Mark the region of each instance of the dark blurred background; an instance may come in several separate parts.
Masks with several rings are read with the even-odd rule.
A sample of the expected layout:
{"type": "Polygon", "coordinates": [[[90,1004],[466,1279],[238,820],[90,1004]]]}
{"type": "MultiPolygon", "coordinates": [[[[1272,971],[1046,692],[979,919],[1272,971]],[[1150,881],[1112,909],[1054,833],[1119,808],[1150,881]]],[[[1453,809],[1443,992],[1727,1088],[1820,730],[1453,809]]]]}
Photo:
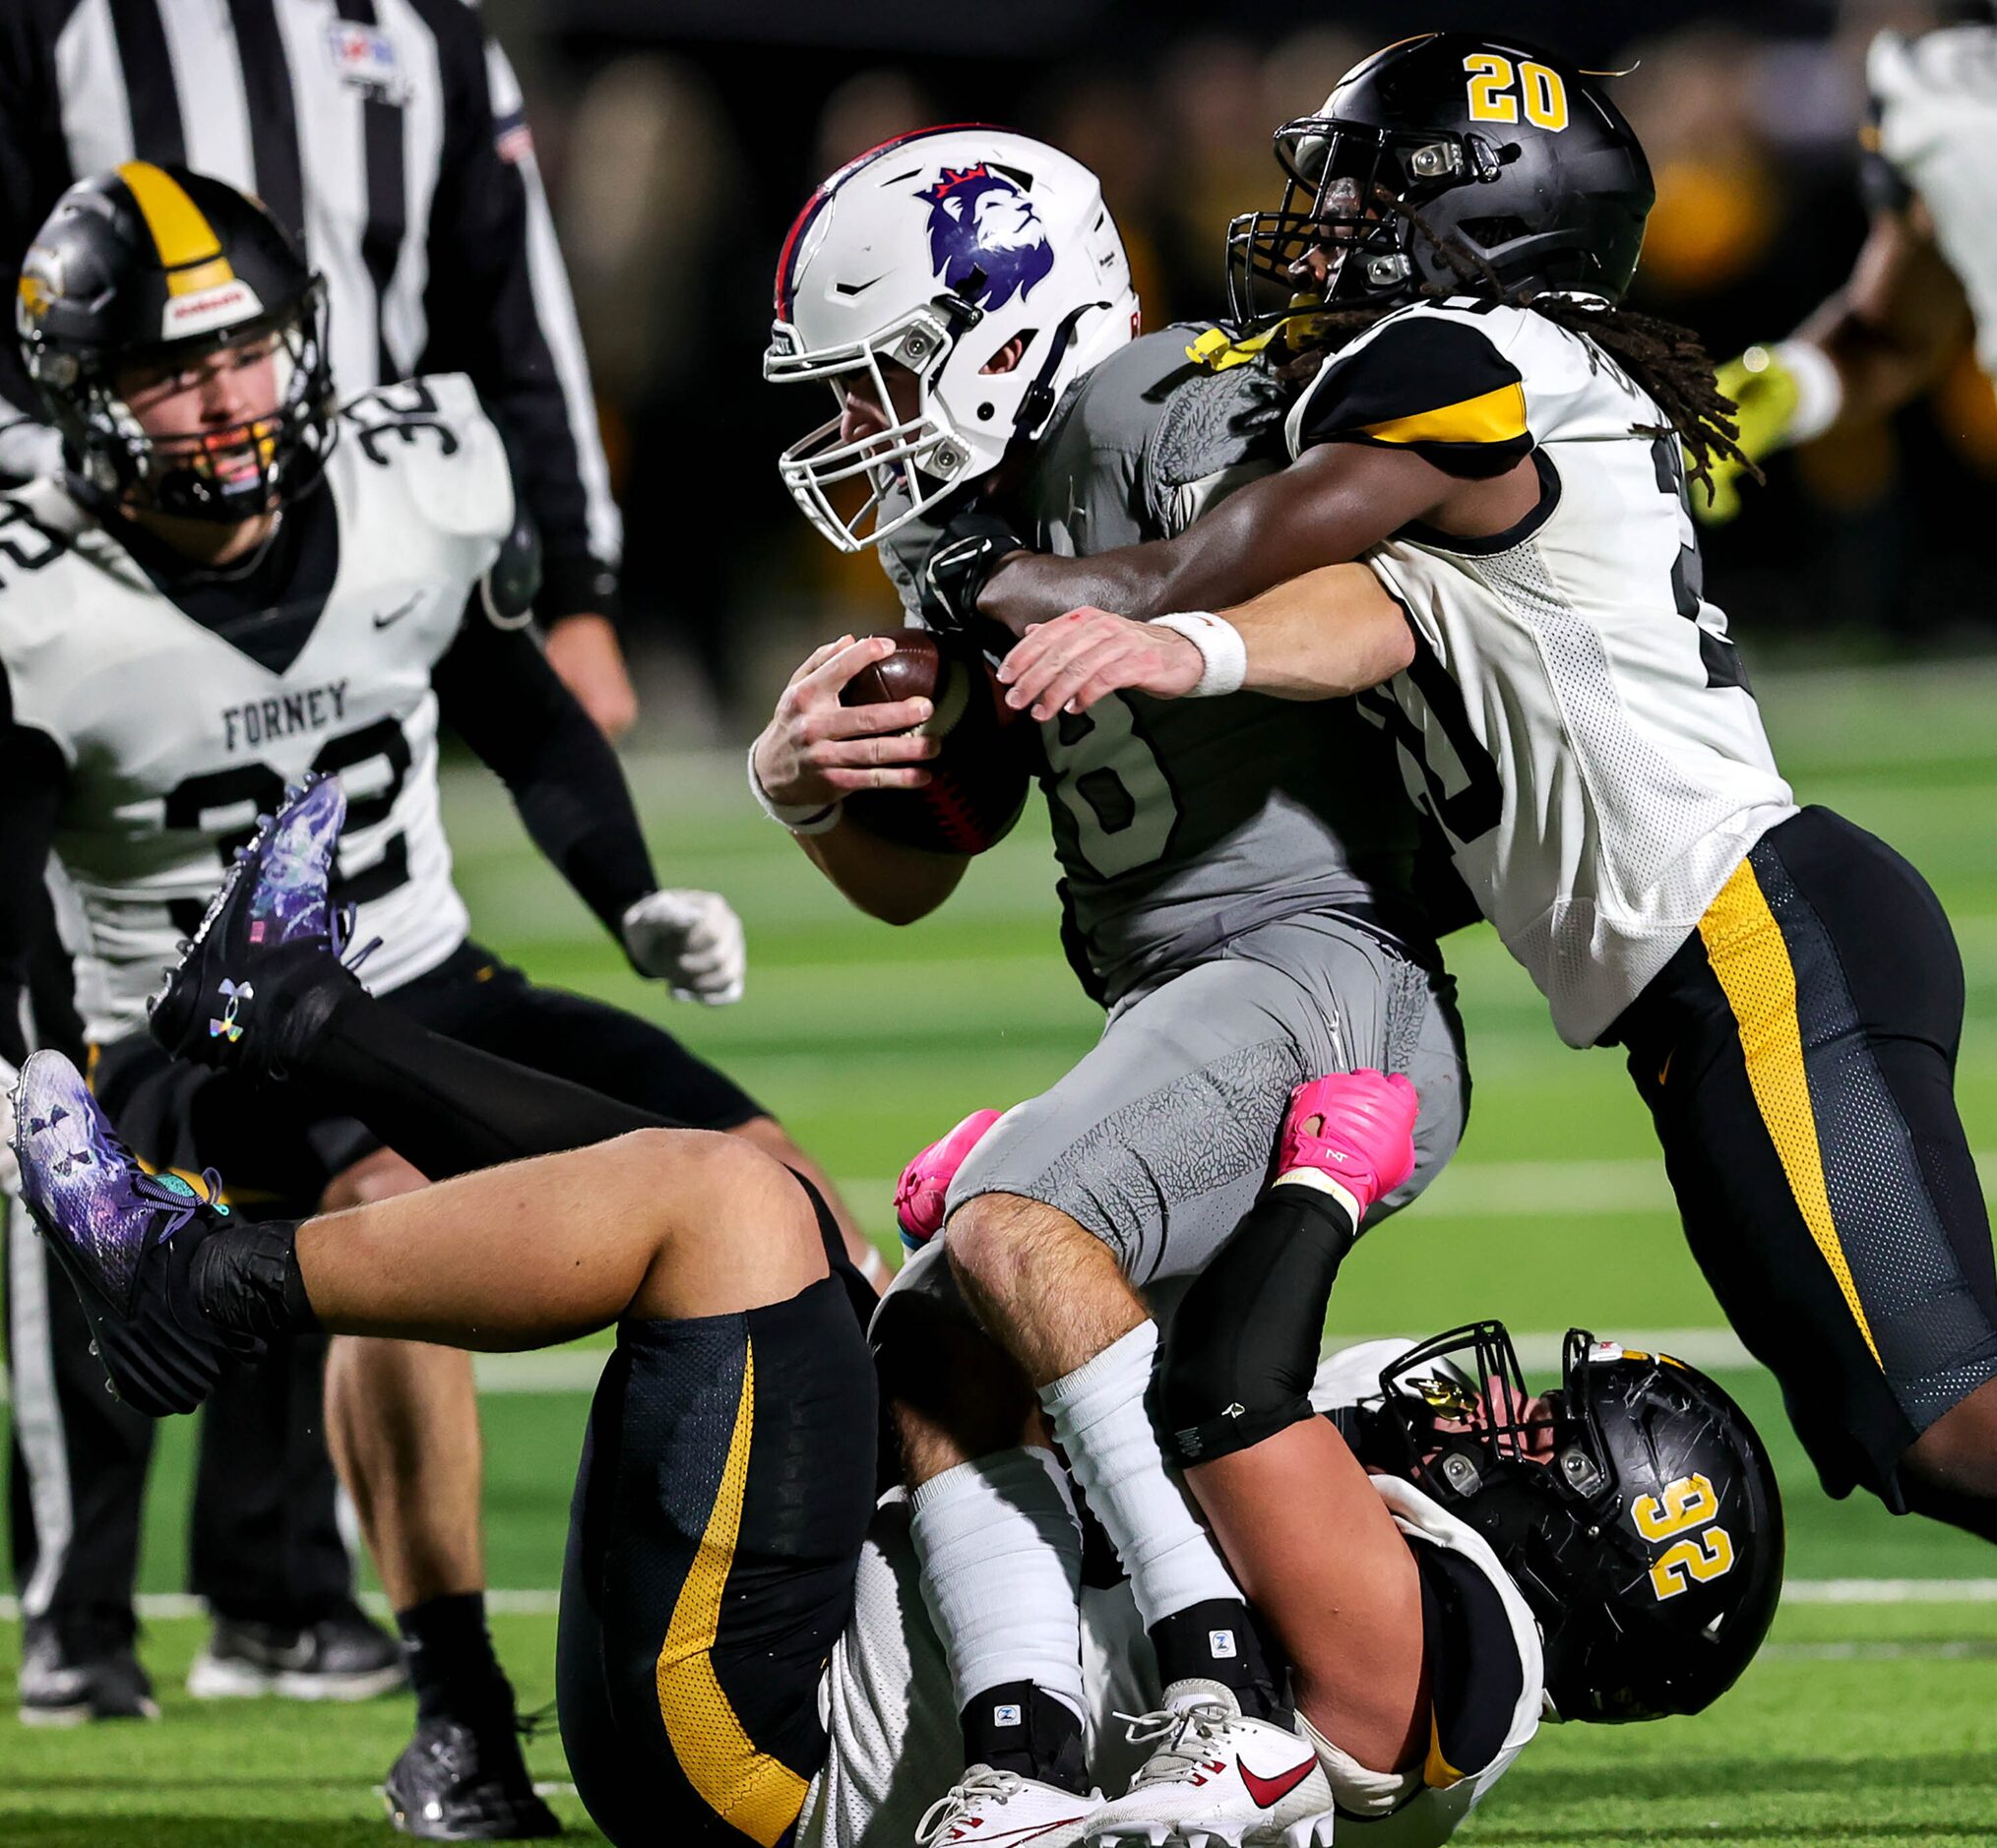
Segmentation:
{"type": "MultiPolygon", "coordinates": [[[[1339,74],[1381,42],[1430,27],[1502,28],[1617,77],[1612,92],[1645,138],[1659,186],[1635,301],[1697,329],[1716,358],[1786,333],[1847,276],[1865,226],[1855,179],[1864,45],[1882,26],[1919,31],[1934,19],[1925,0],[1804,0],[1738,6],[1514,0],[1508,6],[1348,4],[1315,10],[1034,0],[981,7],[898,0],[486,0],[485,13],[520,68],[595,374],[607,446],[627,521],[630,640],[647,693],[647,731],[683,740],[743,734],[804,646],[839,629],[888,627],[893,609],[873,556],[841,559],[806,527],[777,479],[776,453],[825,414],[819,393],[761,383],[775,257],[791,217],[823,173],[886,137],[935,120],[996,120],[1054,141],[1097,170],[1126,239],[1150,327],[1220,307],[1222,231],[1233,213],[1275,200],[1271,130],[1319,104],[1339,74]]],[[[1756,660],[1798,650],[1850,657],[1997,647],[1997,607],[1982,548],[1997,509],[1997,398],[1966,352],[1937,391],[1888,425],[1847,433],[1778,458],[1740,521],[1705,537],[1709,586],[1756,660]]]]}

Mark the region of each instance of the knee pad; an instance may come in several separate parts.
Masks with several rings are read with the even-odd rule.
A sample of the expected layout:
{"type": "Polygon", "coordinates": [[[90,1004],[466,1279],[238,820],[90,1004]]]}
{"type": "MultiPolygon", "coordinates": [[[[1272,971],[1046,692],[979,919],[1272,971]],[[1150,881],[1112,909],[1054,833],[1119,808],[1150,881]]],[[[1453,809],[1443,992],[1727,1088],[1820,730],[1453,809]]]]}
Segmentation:
{"type": "Polygon", "coordinates": [[[1301,1187],[1283,1187],[1267,1193],[1187,1294],[1168,1331],[1156,1386],[1156,1418],[1168,1448],[1183,1466],[1209,1461],[1242,1450],[1310,1416],[1309,1391],[1316,1370],[1326,1305],[1339,1265],[1356,1237],[1345,1211],[1326,1194],[1301,1187]]]}

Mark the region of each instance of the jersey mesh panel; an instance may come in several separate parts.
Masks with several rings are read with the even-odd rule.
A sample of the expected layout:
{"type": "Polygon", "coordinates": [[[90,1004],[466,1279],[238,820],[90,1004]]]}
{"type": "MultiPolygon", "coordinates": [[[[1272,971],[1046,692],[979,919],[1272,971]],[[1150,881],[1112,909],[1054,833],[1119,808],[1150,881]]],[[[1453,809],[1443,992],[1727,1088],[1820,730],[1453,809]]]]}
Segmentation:
{"type": "MultiPolygon", "coordinates": [[[[1562,598],[1535,544],[1529,543],[1472,565],[1509,603],[1535,642],[1587,797],[1591,826],[1601,835],[1598,864],[1613,871],[1618,890],[1577,894],[1550,909],[1531,949],[1548,974],[1548,995],[1557,1016],[1598,983],[1599,940],[1604,922],[1621,933],[1654,938],[1656,955],[1637,985],[1660,968],[1696,923],[1719,882],[1705,857],[1685,857],[1682,843],[1703,841],[1737,812],[1734,798],[1695,782],[1646,740],[1617,692],[1604,647],[1593,627],[1562,598]]],[[[1532,960],[1522,941],[1517,952],[1532,960]]]]}

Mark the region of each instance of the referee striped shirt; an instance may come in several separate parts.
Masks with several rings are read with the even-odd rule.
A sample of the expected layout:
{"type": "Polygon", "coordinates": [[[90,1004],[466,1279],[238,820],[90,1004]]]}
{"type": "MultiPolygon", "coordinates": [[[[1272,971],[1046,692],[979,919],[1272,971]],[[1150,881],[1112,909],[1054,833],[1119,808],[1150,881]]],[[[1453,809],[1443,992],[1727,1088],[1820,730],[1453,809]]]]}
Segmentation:
{"type": "MultiPolygon", "coordinates": [[[[423,371],[466,370],[508,438],[524,495],[542,531],[544,620],[613,607],[621,531],[608,482],[576,318],[512,68],[465,0],[0,0],[0,259],[12,270],[66,185],[133,158],[182,163],[257,194],[328,278],[333,374],[343,397],[423,371]]],[[[9,339],[0,339],[0,392],[31,419],[41,413],[9,339]]],[[[0,436],[0,466],[48,448],[18,425],[0,436]]]]}

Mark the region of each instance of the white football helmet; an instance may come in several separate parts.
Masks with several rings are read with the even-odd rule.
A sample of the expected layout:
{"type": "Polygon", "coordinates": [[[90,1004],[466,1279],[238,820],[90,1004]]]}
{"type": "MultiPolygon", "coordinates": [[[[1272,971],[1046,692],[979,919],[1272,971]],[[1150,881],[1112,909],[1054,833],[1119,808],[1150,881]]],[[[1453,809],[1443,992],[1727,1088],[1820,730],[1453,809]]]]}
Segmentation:
{"type": "Polygon", "coordinates": [[[831,176],[804,207],[784,243],[776,277],[776,319],[764,370],[771,381],[825,380],[840,411],[781,455],[784,483],[812,524],[842,551],[860,551],[998,464],[1013,441],[1037,436],[1067,384],[1134,337],[1140,317],[1122,242],[1092,171],[1049,146],[1004,129],[962,125],[917,131],[869,152],[831,176]],[[848,389],[856,385],[893,418],[891,427],[848,441],[841,435],[848,389]],[[832,491],[862,476],[868,490],[849,517],[836,510],[832,491]],[[904,378],[899,410],[882,362],[894,362],[913,377],[913,406],[904,378]],[[984,370],[1016,339],[1025,346],[1010,370],[984,370]],[[882,499],[900,483],[909,503],[882,522],[882,499]]]}

